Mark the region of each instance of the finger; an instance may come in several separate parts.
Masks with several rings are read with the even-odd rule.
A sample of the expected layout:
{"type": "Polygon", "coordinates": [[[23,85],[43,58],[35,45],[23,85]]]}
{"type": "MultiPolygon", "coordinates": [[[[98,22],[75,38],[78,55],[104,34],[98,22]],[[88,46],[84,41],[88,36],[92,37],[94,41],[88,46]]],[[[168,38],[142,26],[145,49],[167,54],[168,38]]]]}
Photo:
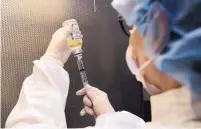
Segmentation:
{"type": "Polygon", "coordinates": [[[73,26],[69,24],[70,25],[65,26],[62,28],[64,33],[67,37],[71,34],[73,30],[73,26]]]}
{"type": "Polygon", "coordinates": [[[78,96],[81,96],[86,94],[86,90],[87,89],[83,88],[82,89],[76,92],[77,97],[78,96]]]}
{"type": "Polygon", "coordinates": [[[88,84],[85,86],[86,92],[87,92],[91,91],[96,92],[97,90],[98,89],[88,84]]]}
{"type": "Polygon", "coordinates": [[[92,86],[88,84],[84,87],[87,89],[90,89],[92,86]]]}
{"type": "Polygon", "coordinates": [[[62,26],[66,26],[70,24],[78,24],[77,21],[78,20],[72,19],[68,20],[67,20],[62,23],[62,26]]]}
{"type": "Polygon", "coordinates": [[[86,114],[85,109],[84,107],[80,112],[80,116],[84,116],[86,114]]]}
{"type": "MultiPolygon", "coordinates": [[[[96,95],[100,95],[102,92],[102,91],[95,87],[93,87],[89,85],[88,85],[84,88],[86,88],[86,93],[89,94],[96,95]]],[[[89,96],[90,96],[91,95],[89,95],[89,96]]]]}
{"type": "Polygon", "coordinates": [[[86,106],[91,107],[92,107],[92,103],[90,99],[85,95],[83,99],[83,102],[86,106]]]}
{"type": "Polygon", "coordinates": [[[92,89],[90,90],[88,90],[86,94],[87,94],[88,97],[92,102],[97,98],[98,94],[92,89]]]}
{"type": "Polygon", "coordinates": [[[94,113],[92,109],[86,106],[84,107],[85,113],[88,113],[90,115],[94,115],[94,113]]]}
{"type": "Polygon", "coordinates": [[[76,93],[77,96],[85,95],[86,93],[87,88],[89,90],[90,90],[92,86],[91,87],[88,83],[85,87],[78,91],[76,93]]]}
{"type": "Polygon", "coordinates": [[[53,37],[56,36],[60,35],[64,36],[69,37],[69,36],[71,33],[73,29],[72,26],[66,26],[64,27],[63,27],[57,30],[53,35],[53,37]]]}
{"type": "MultiPolygon", "coordinates": [[[[78,34],[79,32],[79,26],[77,22],[67,22],[69,23],[64,23],[62,24],[64,29],[69,30],[71,30],[72,26],[74,29],[75,30],[76,30],[78,34]],[[71,28],[69,28],[70,26],[71,28]]],[[[81,32],[80,31],[80,33],[81,33],[81,32]]]]}

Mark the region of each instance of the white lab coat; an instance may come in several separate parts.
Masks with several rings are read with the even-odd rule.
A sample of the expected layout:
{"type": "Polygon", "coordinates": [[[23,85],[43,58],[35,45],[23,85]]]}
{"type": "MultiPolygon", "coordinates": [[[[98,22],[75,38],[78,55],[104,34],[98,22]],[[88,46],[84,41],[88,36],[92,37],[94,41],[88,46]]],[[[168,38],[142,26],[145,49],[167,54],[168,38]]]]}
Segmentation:
{"type": "MultiPolygon", "coordinates": [[[[38,60],[34,62],[33,73],[27,78],[25,80],[23,84],[19,99],[16,105],[9,116],[6,123],[6,128],[33,129],[63,129],[67,128],[65,115],[64,110],[69,88],[69,76],[67,72],[63,68],[63,67],[54,61],[50,60],[38,60]]],[[[151,98],[152,108],[152,122],[146,123],[140,118],[132,114],[125,111],[121,112],[111,113],[101,115],[97,118],[96,123],[94,127],[86,127],[92,129],[160,129],[173,128],[178,129],[181,125],[185,125],[182,127],[192,127],[192,129],[196,127],[201,127],[200,119],[201,117],[201,105],[200,101],[192,101],[190,96],[189,91],[184,88],[179,88],[181,89],[170,91],[160,95],[155,96],[151,98]],[[195,106],[192,106],[191,102],[194,102],[195,106]]]]}

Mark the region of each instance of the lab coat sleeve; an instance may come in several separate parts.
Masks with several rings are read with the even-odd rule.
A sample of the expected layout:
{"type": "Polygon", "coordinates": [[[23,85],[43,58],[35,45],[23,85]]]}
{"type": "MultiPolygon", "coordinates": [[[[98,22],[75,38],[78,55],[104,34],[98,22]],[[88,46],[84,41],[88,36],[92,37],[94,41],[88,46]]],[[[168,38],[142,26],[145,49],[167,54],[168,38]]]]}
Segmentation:
{"type": "Polygon", "coordinates": [[[38,60],[34,62],[33,73],[28,77],[25,80],[22,87],[18,102],[10,114],[7,120],[6,124],[6,128],[35,129],[35,128],[40,129],[40,128],[44,129],[53,128],[60,129],[67,128],[64,110],[69,88],[69,77],[68,73],[64,70],[62,66],[58,65],[55,61],[49,60],[38,60]]]}
{"type": "Polygon", "coordinates": [[[107,113],[103,114],[97,118],[95,127],[97,128],[104,129],[141,129],[142,125],[146,124],[145,123],[144,120],[137,116],[126,111],[120,111],[122,112],[107,113]]]}
{"type": "MultiPolygon", "coordinates": [[[[18,102],[10,114],[7,120],[6,124],[6,128],[33,129],[65,129],[67,128],[64,110],[69,87],[69,77],[68,73],[64,70],[62,66],[58,65],[55,61],[49,60],[38,60],[34,62],[33,73],[28,77],[25,80],[22,87],[18,102]]],[[[108,113],[103,114],[96,119],[96,125],[93,127],[88,127],[85,129],[110,129],[114,128],[119,129],[125,128],[124,129],[132,127],[134,129],[138,129],[144,122],[142,119],[130,113],[123,111],[124,112],[108,113]]]]}

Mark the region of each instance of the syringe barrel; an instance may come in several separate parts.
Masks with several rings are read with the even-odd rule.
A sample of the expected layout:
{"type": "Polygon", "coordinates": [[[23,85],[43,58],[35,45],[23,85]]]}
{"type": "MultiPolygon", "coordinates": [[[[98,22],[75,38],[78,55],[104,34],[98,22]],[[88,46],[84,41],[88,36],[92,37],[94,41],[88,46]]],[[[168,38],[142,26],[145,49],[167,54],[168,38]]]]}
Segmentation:
{"type": "Polygon", "coordinates": [[[77,62],[77,63],[80,74],[83,85],[84,86],[86,86],[88,83],[89,85],[86,73],[82,59],[82,53],[78,53],[76,54],[74,53],[75,58],[76,56],[77,62]]]}

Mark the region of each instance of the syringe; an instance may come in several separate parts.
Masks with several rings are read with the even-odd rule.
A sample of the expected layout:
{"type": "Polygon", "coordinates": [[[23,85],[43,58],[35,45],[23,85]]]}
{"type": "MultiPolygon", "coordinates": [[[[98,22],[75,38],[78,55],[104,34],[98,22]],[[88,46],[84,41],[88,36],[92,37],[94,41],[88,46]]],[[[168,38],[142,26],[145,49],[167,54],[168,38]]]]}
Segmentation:
{"type": "MultiPolygon", "coordinates": [[[[72,25],[73,31],[71,34],[72,40],[69,40],[67,45],[73,50],[74,57],[76,58],[78,67],[80,74],[83,85],[84,86],[86,86],[88,83],[88,81],[86,73],[83,62],[82,57],[82,52],[83,54],[82,48],[83,40],[82,42],[82,37],[83,37],[79,29],[79,26],[77,24],[73,25],[75,24],[72,25]]],[[[65,23],[62,24],[65,25],[65,23]]]]}
{"type": "Polygon", "coordinates": [[[83,53],[82,49],[75,49],[73,52],[75,58],[76,56],[77,63],[81,78],[83,86],[86,86],[88,83],[89,85],[86,73],[83,62],[82,57],[82,51],[83,53]]]}

